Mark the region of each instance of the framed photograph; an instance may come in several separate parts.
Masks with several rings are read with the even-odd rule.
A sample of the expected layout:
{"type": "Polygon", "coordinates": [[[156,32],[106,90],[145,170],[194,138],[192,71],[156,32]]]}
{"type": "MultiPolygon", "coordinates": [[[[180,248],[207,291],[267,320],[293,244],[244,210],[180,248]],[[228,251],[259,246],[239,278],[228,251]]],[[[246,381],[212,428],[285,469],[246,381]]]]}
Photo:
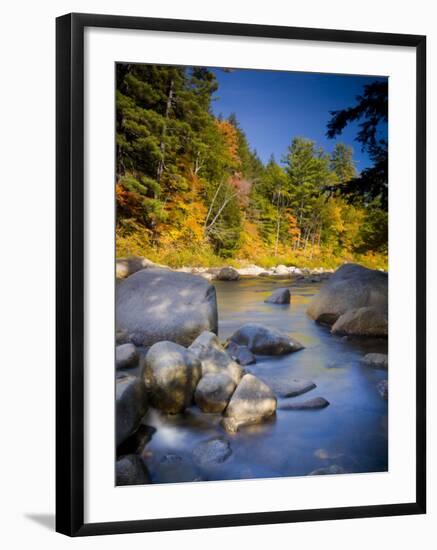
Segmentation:
{"type": "Polygon", "coordinates": [[[57,19],[57,492],[57,531],[72,536],[202,528],[426,513],[425,389],[425,36],[69,13],[57,19]]]}

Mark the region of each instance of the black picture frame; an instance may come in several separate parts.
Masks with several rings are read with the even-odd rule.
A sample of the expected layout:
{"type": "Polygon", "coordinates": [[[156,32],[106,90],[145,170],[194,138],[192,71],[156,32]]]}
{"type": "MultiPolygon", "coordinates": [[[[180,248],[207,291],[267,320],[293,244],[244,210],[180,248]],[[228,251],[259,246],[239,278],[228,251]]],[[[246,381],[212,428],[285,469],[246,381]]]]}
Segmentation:
{"type": "Polygon", "coordinates": [[[57,277],[56,302],[56,531],[71,536],[78,536],[249,525],[418,514],[426,512],[426,315],[425,310],[426,290],[426,210],[425,206],[426,118],[426,36],[244,24],[73,13],[56,19],[56,150],[57,210],[56,263],[57,277]],[[417,64],[416,85],[416,192],[417,196],[416,289],[416,324],[417,328],[416,375],[416,498],[414,502],[334,508],[157,519],[100,523],[84,523],[84,235],[84,31],[86,27],[164,31],[221,35],[384,45],[415,48],[417,64]]]}

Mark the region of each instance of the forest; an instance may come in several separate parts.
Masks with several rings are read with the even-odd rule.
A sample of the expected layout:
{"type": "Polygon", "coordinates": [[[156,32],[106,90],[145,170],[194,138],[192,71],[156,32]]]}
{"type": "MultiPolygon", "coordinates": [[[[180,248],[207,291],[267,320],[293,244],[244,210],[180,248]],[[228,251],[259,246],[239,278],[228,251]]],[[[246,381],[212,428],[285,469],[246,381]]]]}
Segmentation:
{"type": "Polygon", "coordinates": [[[378,81],[365,86],[354,104],[327,114],[326,135],[336,141],[330,154],[306,136],[290,136],[290,142],[282,157],[263,163],[249,142],[236,113],[224,119],[213,114],[211,103],[218,86],[217,78],[209,68],[130,64],[116,64],[116,245],[117,257],[142,256],[171,267],[196,266],[246,265],[252,262],[266,268],[278,264],[335,268],[346,261],[353,261],[369,267],[387,269],[388,246],[387,177],[387,140],[381,137],[380,127],[388,122],[387,82],[378,81]],[[358,123],[357,146],[367,151],[373,165],[358,173],[351,148],[337,139],[349,123],[358,123]]]}

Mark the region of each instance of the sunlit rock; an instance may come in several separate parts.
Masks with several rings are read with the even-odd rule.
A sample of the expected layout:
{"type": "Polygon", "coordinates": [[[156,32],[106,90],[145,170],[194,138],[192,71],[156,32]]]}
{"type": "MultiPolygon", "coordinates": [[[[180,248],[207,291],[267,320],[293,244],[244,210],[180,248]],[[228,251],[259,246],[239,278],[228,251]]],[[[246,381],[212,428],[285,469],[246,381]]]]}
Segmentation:
{"type": "Polygon", "coordinates": [[[144,372],[143,373],[145,384],[149,391],[151,405],[164,412],[173,414],[181,412],[192,403],[194,391],[201,376],[201,365],[196,356],[189,350],[172,342],[164,341],[155,344],[150,348],[146,356],[144,372]]]}
{"type": "Polygon", "coordinates": [[[161,269],[152,268],[141,270],[122,281],[117,285],[116,296],[116,326],[127,330],[131,341],[138,346],[150,346],[159,341],[168,340],[186,346],[190,345],[196,337],[204,331],[217,332],[218,322],[216,296],[215,288],[204,278],[184,273],[161,269]]]}
{"type": "Polygon", "coordinates": [[[195,403],[204,413],[221,413],[226,407],[235,389],[236,385],[230,376],[225,372],[213,374],[207,374],[200,379],[195,391],[195,403]]]}
{"type": "Polygon", "coordinates": [[[373,307],[385,313],[388,309],[388,274],[380,271],[368,269],[356,264],[345,264],[336,271],[324,285],[318,294],[314,297],[307,310],[308,315],[315,320],[323,324],[333,325],[339,317],[348,311],[364,307],[373,307]]]}
{"type": "Polygon", "coordinates": [[[228,432],[236,432],[241,425],[256,423],[273,415],[276,410],[277,401],[271,389],[263,382],[251,374],[246,374],[243,378],[233,394],[228,406],[225,411],[225,417],[223,420],[223,425],[228,432]]]}

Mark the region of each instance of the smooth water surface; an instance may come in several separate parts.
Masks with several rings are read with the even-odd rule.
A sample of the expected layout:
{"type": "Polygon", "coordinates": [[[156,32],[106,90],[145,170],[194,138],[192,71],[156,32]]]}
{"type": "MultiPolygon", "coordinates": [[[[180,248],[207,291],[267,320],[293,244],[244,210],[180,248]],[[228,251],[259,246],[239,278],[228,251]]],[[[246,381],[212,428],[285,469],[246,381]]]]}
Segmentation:
{"type": "Polygon", "coordinates": [[[318,387],[302,395],[287,400],[297,402],[320,396],[326,398],[330,404],[327,408],[319,410],[290,411],[278,410],[275,417],[261,424],[239,428],[238,434],[230,435],[220,425],[221,415],[202,414],[195,406],[182,415],[166,416],[154,411],[149,412],[144,422],[158,429],[145,449],[144,456],[154,483],[167,482],[233,479],[306,475],[316,469],[336,465],[349,473],[386,471],[388,463],[387,422],[387,405],[376,388],[378,381],[387,377],[387,371],[372,368],[362,363],[362,358],[367,352],[387,352],[387,340],[360,339],[353,340],[332,336],[327,328],[318,325],[305,314],[306,308],[312,296],[318,292],[320,284],[295,282],[257,277],[243,279],[236,282],[214,282],[217,292],[219,315],[219,336],[223,341],[242,325],[248,322],[258,322],[287,332],[305,345],[305,350],[279,357],[257,357],[257,363],[244,368],[275,386],[288,378],[302,378],[312,380],[318,387]],[[196,462],[192,452],[199,443],[217,437],[223,438],[230,443],[232,454],[221,462],[219,458],[211,463],[196,462]],[[265,299],[276,287],[290,287],[292,296],[291,305],[276,305],[263,303],[265,299]]]}

